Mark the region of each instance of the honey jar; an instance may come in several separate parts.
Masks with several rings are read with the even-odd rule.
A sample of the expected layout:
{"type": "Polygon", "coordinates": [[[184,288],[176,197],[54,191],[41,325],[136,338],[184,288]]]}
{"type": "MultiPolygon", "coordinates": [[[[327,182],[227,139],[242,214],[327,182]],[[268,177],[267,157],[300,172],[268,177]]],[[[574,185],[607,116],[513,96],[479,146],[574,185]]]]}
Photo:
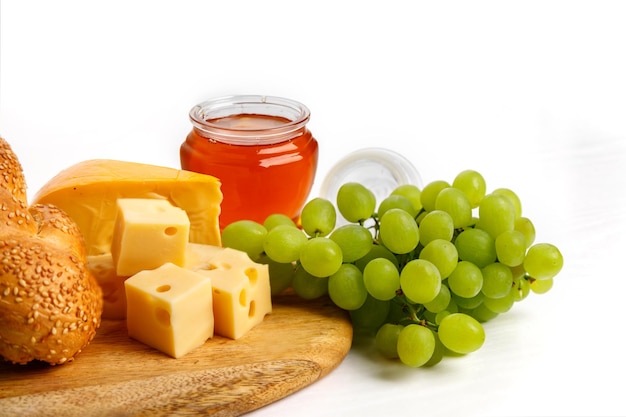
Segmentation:
{"type": "Polygon", "coordinates": [[[236,220],[252,220],[262,223],[268,215],[278,213],[284,214],[296,221],[303,206],[306,202],[313,184],[317,168],[319,151],[317,141],[307,127],[311,112],[305,105],[290,99],[259,95],[241,95],[224,97],[205,101],[193,107],[189,113],[192,129],[180,147],[181,169],[212,175],[221,181],[223,197],[221,208],[220,225],[222,229],[236,220]]]}

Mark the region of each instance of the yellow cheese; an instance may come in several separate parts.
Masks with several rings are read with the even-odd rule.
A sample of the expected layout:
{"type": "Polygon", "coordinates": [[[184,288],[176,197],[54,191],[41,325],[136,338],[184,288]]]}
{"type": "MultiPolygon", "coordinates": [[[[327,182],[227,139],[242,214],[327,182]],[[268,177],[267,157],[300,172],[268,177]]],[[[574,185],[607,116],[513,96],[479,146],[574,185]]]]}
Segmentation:
{"type": "Polygon", "coordinates": [[[210,269],[212,264],[214,257],[225,249],[220,246],[209,245],[189,242],[187,245],[185,253],[185,262],[184,267],[191,270],[210,269]]]}
{"type": "Polygon", "coordinates": [[[127,325],[129,336],[141,342],[159,350],[175,358],[180,358],[204,343],[213,336],[214,326],[211,279],[171,263],[167,263],[156,269],[139,272],[125,281],[127,305],[127,325]]]}
{"type": "Polygon", "coordinates": [[[221,246],[221,239],[218,219],[222,197],[220,180],[208,175],[166,167],[114,160],[88,160],[72,166],[60,172],[39,190],[34,197],[33,203],[45,203],[54,204],[69,214],[78,225],[86,241],[88,254],[95,255],[110,252],[116,211],[116,201],[120,198],[151,198],[168,200],[175,206],[185,210],[190,220],[190,242],[221,246]]]}
{"type": "Polygon", "coordinates": [[[127,277],[118,276],[116,273],[112,255],[108,253],[100,255],[92,255],[87,257],[87,266],[97,280],[103,292],[103,307],[102,318],[115,320],[124,319],[126,316],[126,299],[124,283],[127,277]]]}
{"type": "Polygon", "coordinates": [[[189,237],[190,222],[184,210],[173,206],[169,201],[165,200],[130,198],[122,198],[117,201],[117,213],[112,241],[111,251],[117,275],[124,276],[133,275],[143,270],[154,269],[168,262],[180,266],[184,266],[186,247],[189,237]]]}
{"type": "Polygon", "coordinates": [[[229,248],[225,248],[212,258],[207,267],[198,269],[198,272],[210,278],[213,286],[213,303],[215,326],[214,330],[216,334],[233,339],[238,339],[263,320],[266,314],[272,313],[271,295],[268,266],[251,261],[246,253],[229,248]]]}

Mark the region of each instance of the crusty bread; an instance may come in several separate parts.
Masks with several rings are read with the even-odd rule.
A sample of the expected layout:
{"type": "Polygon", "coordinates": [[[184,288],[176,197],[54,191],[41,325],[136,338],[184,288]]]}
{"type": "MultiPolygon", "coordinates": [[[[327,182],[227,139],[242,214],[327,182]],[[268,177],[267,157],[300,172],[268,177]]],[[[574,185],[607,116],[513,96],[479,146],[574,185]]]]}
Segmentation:
{"type": "Polygon", "coordinates": [[[43,361],[53,365],[65,363],[74,359],[76,355],[92,341],[101,322],[102,306],[102,292],[96,280],[88,270],[84,240],[78,228],[71,218],[62,211],[51,205],[28,205],[26,195],[26,185],[21,165],[7,142],[0,137],[0,354],[5,360],[18,364],[24,364],[34,360],[43,361]]]}

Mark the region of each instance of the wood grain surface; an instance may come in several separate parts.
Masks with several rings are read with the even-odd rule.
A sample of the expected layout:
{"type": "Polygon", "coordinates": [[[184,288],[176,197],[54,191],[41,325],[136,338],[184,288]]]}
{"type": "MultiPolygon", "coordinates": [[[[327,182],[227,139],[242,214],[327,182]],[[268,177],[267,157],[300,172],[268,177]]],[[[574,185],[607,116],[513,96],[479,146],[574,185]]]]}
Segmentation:
{"type": "Polygon", "coordinates": [[[305,301],[293,295],[274,297],[273,313],[241,339],[234,341],[216,336],[182,358],[174,359],[128,337],[124,321],[104,321],[95,339],[73,362],[58,367],[37,363],[22,366],[0,363],[0,414],[8,416],[132,416],[188,415],[238,416],[278,400],[319,380],[340,364],[351,347],[352,329],[348,315],[325,298],[312,301],[305,301]]]}

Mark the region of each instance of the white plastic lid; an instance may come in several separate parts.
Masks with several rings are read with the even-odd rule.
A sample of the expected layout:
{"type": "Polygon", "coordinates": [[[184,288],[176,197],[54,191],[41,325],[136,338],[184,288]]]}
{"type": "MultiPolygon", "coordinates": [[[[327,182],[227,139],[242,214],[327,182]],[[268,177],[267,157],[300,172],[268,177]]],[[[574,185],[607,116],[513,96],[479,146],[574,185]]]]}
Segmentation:
{"type": "Polygon", "coordinates": [[[364,148],[350,153],[336,163],[327,174],[320,188],[320,196],[335,203],[338,189],[346,182],[358,182],[370,189],[376,196],[377,204],[389,195],[397,186],[405,184],[412,184],[422,188],[422,180],[420,174],[411,162],[401,154],[386,148],[364,148]]]}

